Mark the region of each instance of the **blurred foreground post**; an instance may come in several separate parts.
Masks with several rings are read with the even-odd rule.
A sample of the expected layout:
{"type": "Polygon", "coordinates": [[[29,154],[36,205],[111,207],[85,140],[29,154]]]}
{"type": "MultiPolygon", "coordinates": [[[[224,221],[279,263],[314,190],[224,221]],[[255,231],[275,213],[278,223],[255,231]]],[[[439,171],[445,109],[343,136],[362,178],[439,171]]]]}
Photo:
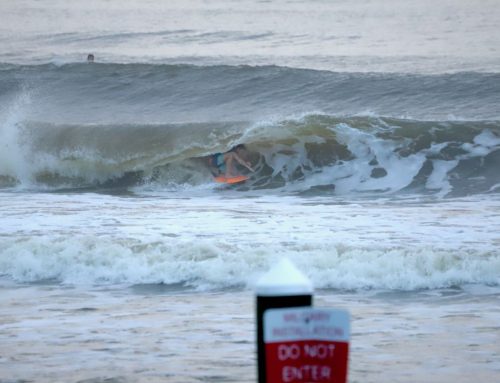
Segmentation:
{"type": "Polygon", "coordinates": [[[346,310],[312,308],[312,284],[287,260],[283,260],[260,279],[256,287],[257,301],[257,331],[258,383],[347,383],[350,329],[350,315],[346,310]]]}
{"type": "Polygon", "coordinates": [[[258,379],[258,383],[275,383],[266,380],[266,357],[264,339],[264,326],[263,321],[265,311],[269,309],[308,306],[312,306],[312,300],[313,288],[311,282],[287,259],[283,259],[259,280],[256,287],[257,334],[258,379]]]}

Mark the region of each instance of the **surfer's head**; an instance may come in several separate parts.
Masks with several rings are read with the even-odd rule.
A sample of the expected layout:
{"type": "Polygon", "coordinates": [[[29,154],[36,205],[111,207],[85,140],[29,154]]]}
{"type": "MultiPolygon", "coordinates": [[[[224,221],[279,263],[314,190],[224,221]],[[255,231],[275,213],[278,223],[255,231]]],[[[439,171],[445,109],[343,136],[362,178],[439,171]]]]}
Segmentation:
{"type": "Polygon", "coordinates": [[[231,149],[231,151],[236,152],[243,151],[241,150],[246,150],[246,146],[243,144],[239,144],[235,146],[231,149]]]}

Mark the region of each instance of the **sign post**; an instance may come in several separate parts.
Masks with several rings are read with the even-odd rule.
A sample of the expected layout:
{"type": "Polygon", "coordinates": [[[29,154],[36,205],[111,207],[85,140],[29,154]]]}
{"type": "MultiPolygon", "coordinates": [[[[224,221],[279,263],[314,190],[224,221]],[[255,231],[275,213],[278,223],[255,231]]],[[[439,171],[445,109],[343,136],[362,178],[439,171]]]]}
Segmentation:
{"type": "Polygon", "coordinates": [[[347,374],[350,330],[348,311],[328,309],[302,308],[268,309],[264,315],[264,337],[266,361],[266,381],[270,383],[310,383],[314,382],[329,383],[347,383],[347,374]]]}
{"type": "Polygon", "coordinates": [[[259,280],[256,287],[257,335],[258,378],[258,383],[276,383],[276,381],[267,378],[266,371],[267,356],[264,341],[264,315],[269,309],[307,306],[311,306],[313,289],[311,282],[287,259],[283,259],[259,280]]]}

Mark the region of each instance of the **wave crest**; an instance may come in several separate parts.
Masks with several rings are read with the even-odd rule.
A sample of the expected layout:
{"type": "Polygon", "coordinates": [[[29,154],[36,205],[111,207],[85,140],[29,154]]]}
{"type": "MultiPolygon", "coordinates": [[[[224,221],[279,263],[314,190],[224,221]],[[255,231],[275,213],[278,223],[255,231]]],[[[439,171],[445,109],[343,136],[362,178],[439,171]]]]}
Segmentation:
{"type": "MultiPolygon", "coordinates": [[[[236,143],[246,143],[250,158],[257,170],[245,189],[282,189],[292,192],[330,191],[340,194],[360,192],[390,193],[406,191],[444,195],[460,195],[486,192],[496,190],[500,180],[496,167],[500,158],[500,123],[496,121],[423,121],[364,116],[346,117],[317,114],[308,114],[301,117],[260,123],[238,122],[134,125],[60,125],[41,123],[16,124],[19,137],[19,152],[25,153],[23,170],[29,169],[30,186],[37,185],[49,187],[127,187],[154,183],[156,187],[179,184],[197,185],[212,182],[204,158],[213,153],[227,150],[236,143]]],[[[26,174],[20,175],[4,167],[0,172],[3,183],[26,182],[26,174]]]]}

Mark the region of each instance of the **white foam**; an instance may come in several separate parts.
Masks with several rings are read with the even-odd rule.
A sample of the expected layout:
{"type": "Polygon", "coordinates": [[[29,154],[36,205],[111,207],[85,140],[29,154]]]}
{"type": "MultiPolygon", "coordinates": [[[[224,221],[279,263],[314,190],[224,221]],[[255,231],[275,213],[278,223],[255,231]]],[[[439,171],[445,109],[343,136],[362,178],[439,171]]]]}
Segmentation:
{"type": "Polygon", "coordinates": [[[459,162],[458,160],[451,161],[437,160],[433,160],[433,171],[427,180],[426,185],[427,189],[439,189],[440,191],[439,195],[444,196],[449,193],[453,189],[448,179],[448,172],[455,168],[459,162]]]}
{"type": "Polygon", "coordinates": [[[335,191],[341,194],[346,194],[353,191],[381,191],[392,192],[400,190],[409,185],[420,170],[425,160],[425,153],[418,153],[405,157],[400,156],[396,149],[402,144],[388,140],[383,140],[378,138],[373,134],[361,131],[344,124],[340,124],[333,128],[340,142],[346,145],[355,158],[338,165],[331,166],[327,171],[332,183],[335,183],[335,191]],[[374,166],[369,163],[375,160],[386,172],[386,176],[378,178],[373,178],[372,173],[374,166]]]}
{"type": "Polygon", "coordinates": [[[500,228],[498,216],[493,213],[499,209],[500,201],[492,195],[478,199],[450,201],[429,205],[367,202],[332,204],[332,199],[322,198],[302,199],[289,197],[267,196],[245,199],[231,192],[222,192],[222,199],[212,192],[184,199],[171,198],[166,194],[160,197],[123,198],[103,195],[19,194],[0,194],[0,231],[0,273],[18,281],[35,281],[53,279],[69,284],[150,283],[182,283],[201,289],[247,286],[253,289],[260,276],[283,257],[290,259],[311,281],[316,288],[383,288],[407,290],[443,287],[474,283],[500,285],[500,257],[497,253],[500,228]]]}
{"type": "Polygon", "coordinates": [[[489,148],[492,147],[499,146],[500,144],[500,137],[494,134],[491,130],[487,129],[486,129],[474,138],[474,143],[478,145],[481,145],[489,148]]]}
{"type": "Polygon", "coordinates": [[[26,148],[23,144],[20,129],[20,122],[24,119],[26,111],[31,102],[31,98],[29,92],[25,90],[20,92],[13,100],[11,104],[6,109],[6,113],[0,116],[0,175],[10,177],[25,185],[31,184],[32,180],[32,173],[27,158],[26,148]]]}
{"type": "Polygon", "coordinates": [[[473,138],[473,143],[464,143],[461,147],[470,154],[463,156],[463,158],[478,157],[484,157],[493,151],[500,147],[500,137],[497,137],[490,129],[486,129],[482,132],[473,138]]]}
{"type": "MultiPolygon", "coordinates": [[[[468,249],[446,250],[423,245],[394,248],[381,246],[377,249],[332,242],[320,244],[270,245],[248,243],[239,245],[221,240],[204,240],[192,241],[169,239],[150,241],[98,239],[89,236],[71,238],[65,237],[34,238],[22,241],[3,241],[0,251],[0,272],[19,282],[33,282],[50,279],[69,284],[118,284],[163,283],[170,284],[183,283],[201,289],[213,289],[228,287],[253,286],[266,268],[277,260],[277,256],[285,255],[294,261],[314,283],[316,288],[365,289],[367,288],[409,290],[455,286],[473,283],[500,285],[500,256],[468,249]]],[[[295,294],[310,293],[310,285],[304,282],[287,284],[282,281],[285,274],[273,281],[266,279],[257,282],[257,294],[262,295],[295,294]]]]}

